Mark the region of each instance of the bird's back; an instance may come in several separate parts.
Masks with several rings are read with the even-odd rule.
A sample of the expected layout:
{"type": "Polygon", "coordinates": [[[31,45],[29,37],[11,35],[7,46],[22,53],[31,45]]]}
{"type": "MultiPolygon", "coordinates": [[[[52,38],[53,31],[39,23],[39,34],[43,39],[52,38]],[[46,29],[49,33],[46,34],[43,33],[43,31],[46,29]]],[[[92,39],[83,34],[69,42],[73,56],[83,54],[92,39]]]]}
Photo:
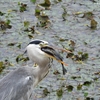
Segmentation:
{"type": "Polygon", "coordinates": [[[11,72],[3,78],[0,80],[0,100],[29,100],[29,96],[33,85],[34,79],[32,71],[34,69],[27,67],[21,67],[23,68],[19,68],[11,72]]]}

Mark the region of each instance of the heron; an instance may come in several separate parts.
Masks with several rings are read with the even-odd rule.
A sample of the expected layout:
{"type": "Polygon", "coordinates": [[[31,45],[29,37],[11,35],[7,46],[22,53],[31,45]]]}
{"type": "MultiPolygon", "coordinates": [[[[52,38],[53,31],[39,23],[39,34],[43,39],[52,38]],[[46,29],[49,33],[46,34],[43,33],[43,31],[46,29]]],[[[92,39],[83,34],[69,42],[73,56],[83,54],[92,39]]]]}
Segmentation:
{"type": "MultiPolygon", "coordinates": [[[[25,52],[28,56],[30,60],[31,60],[38,65],[36,67],[32,67],[26,66],[17,68],[9,73],[0,80],[0,100],[30,100],[30,99],[32,95],[33,90],[42,79],[48,74],[49,70],[51,67],[52,60],[53,58],[57,60],[63,65],[63,63],[62,58],[58,52],[56,50],[49,46],[49,43],[47,41],[36,39],[37,40],[32,40],[27,46],[25,52]]],[[[65,66],[61,67],[63,68],[63,74],[64,74],[68,71],[63,67],[65,66]]]]}
{"type": "Polygon", "coordinates": [[[34,62],[41,66],[41,68],[48,64],[50,64],[50,61],[52,61],[52,59],[55,59],[62,64],[63,75],[64,74],[65,75],[67,71],[64,67],[63,65],[67,65],[67,64],[63,62],[63,58],[55,49],[51,47],[51,44],[50,46],[48,42],[43,40],[35,39],[36,40],[32,40],[28,45],[26,48],[25,53],[27,52],[29,59],[34,62]]]}

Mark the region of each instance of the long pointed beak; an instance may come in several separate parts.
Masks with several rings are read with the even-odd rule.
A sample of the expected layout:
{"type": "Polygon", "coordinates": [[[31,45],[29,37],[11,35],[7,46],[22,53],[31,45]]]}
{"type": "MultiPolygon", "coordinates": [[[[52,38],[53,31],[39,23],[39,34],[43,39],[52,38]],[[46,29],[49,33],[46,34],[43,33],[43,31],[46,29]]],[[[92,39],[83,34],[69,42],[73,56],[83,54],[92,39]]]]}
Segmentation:
{"type": "Polygon", "coordinates": [[[45,55],[56,60],[62,64],[63,74],[64,74],[64,76],[67,71],[64,67],[65,66],[63,65],[68,66],[64,61],[63,63],[63,59],[58,52],[53,49],[53,48],[49,46],[45,46],[40,49],[47,54],[45,55]]]}

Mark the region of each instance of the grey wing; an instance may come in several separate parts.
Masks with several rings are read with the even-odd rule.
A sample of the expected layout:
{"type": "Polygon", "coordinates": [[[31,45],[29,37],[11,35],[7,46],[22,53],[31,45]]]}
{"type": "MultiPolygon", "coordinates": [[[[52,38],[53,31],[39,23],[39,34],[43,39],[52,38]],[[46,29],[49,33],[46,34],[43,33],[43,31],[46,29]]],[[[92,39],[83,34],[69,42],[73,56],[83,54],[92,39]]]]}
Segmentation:
{"type": "Polygon", "coordinates": [[[13,71],[15,72],[11,73],[4,78],[0,81],[0,100],[28,100],[29,99],[29,95],[31,94],[29,94],[33,84],[33,80],[32,76],[28,76],[26,72],[24,72],[24,74],[17,73],[17,71],[13,71]]]}

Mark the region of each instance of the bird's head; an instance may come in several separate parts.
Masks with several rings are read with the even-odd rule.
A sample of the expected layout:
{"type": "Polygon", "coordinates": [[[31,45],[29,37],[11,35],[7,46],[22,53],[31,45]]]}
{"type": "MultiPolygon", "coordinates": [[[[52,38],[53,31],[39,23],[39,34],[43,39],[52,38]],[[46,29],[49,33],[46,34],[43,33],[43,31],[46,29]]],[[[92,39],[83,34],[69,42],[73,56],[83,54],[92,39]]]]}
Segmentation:
{"type": "Polygon", "coordinates": [[[41,47],[46,46],[49,44],[47,41],[42,40],[38,39],[33,39],[35,40],[30,41],[25,50],[24,55],[27,51],[27,47],[30,46],[32,46],[33,49],[36,49],[36,48],[41,49],[41,47]],[[33,47],[34,47],[35,48],[33,48],[33,47]]]}
{"type": "Polygon", "coordinates": [[[43,40],[36,39],[31,41],[30,41],[28,45],[32,44],[33,45],[34,45],[39,48],[44,47],[42,46],[47,46],[49,43],[48,42],[43,40]]]}

